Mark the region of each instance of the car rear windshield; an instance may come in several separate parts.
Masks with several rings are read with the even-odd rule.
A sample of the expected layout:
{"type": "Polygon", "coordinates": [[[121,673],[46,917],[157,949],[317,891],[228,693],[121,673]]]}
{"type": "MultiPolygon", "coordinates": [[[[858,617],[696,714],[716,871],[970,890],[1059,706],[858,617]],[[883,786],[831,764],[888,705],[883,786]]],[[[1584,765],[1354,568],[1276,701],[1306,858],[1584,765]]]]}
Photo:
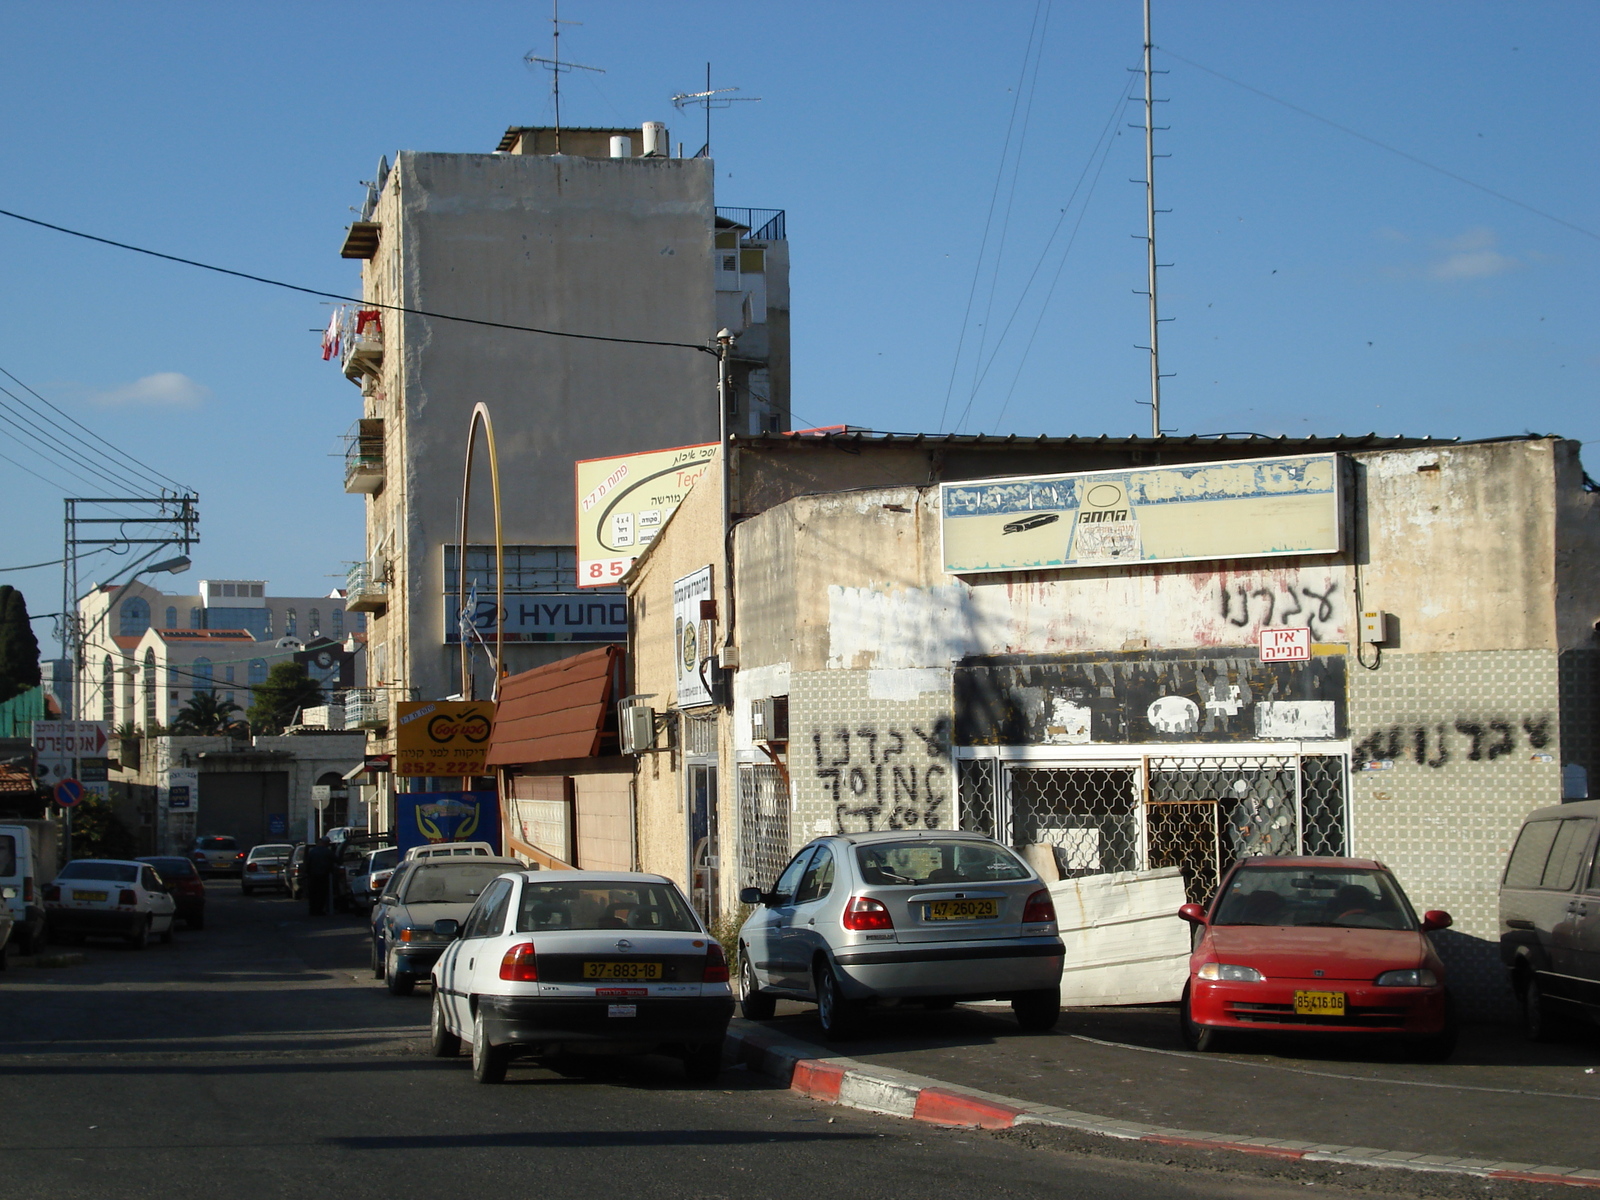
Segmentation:
{"type": "Polygon", "coordinates": [[[915,839],[903,841],[875,843],[856,847],[857,862],[863,883],[874,886],[894,885],[921,886],[933,884],[978,884],[1028,879],[1032,873],[1014,854],[999,844],[970,840],[915,839]]]}
{"type": "Polygon", "coordinates": [[[133,864],[109,862],[85,861],[75,861],[65,865],[57,877],[61,879],[85,879],[124,883],[138,882],[139,867],[133,864]]]}
{"type": "Polygon", "coordinates": [[[234,850],[238,849],[236,839],[229,837],[208,837],[197,840],[196,848],[204,850],[234,850]]]}
{"type": "Polygon", "coordinates": [[[375,851],[370,857],[368,863],[368,869],[370,873],[392,868],[398,863],[400,851],[394,848],[375,851]]]}
{"type": "Polygon", "coordinates": [[[505,863],[475,863],[465,860],[425,862],[414,865],[404,881],[400,902],[407,905],[431,903],[472,903],[491,881],[511,867],[505,863]]]}
{"type": "Polygon", "coordinates": [[[289,857],[293,850],[292,846],[288,844],[271,844],[255,846],[249,853],[249,858],[257,860],[289,857]]]}
{"type": "Polygon", "coordinates": [[[676,889],[667,885],[636,882],[585,881],[578,883],[537,883],[524,886],[516,926],[518,932],[537,932],[547,930],[601,930],[622,929],[699,932],[701,927],[676,889]]]}
{"type": "Polygon", "coordinates": [[[186,859],[175,857],[159,857],[139,860],[148,863],[154,867],[160,875],[167,879],[188,878],[198,874],[193,863],[186,859]]]}
{"type": "Polygon", "coordinates": [[[1303,867],[1244,867],[1233,875],[1212,919],[1213,925],[1312,926],[1398,930],[1416,930],[1418,921],[1405,896],[1389,873],[1370,869],[1303,867]]]}

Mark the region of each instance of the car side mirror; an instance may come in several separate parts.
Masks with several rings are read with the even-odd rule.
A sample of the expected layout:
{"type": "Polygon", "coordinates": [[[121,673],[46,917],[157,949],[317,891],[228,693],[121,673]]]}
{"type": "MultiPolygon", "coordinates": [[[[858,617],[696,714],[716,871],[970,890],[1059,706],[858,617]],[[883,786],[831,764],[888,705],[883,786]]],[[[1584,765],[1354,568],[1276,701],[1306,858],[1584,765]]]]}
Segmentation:
{"type": "Polygon", "coordinates": [[[436,935],[452,938],[459,936],[461,926],[459,921],[452,919],[441,919],[434,922],[432,928],[436,935]]]}
{"type": "Polygon", "coordinates": [[[1424,913],[1421,929],[1426,933],[1449,928],[1453,925],[1453,919],[1449,913],[1441,910],[1431,910],[1424,913]]]}
{"type": "Polygon", "coordinates": [[[739,900],[741,904],[754,906],[764,903],[764,893],[758,887],[745,887],[739,891],[739,900]]]}
{"type": "Polygon", "coordinates": [[[1193,925],[1206,925],[1206,914],[1204,909],[1201,905],[1194,903],[1186,903],[1179,908],[1176,916],[1193,925]]]}

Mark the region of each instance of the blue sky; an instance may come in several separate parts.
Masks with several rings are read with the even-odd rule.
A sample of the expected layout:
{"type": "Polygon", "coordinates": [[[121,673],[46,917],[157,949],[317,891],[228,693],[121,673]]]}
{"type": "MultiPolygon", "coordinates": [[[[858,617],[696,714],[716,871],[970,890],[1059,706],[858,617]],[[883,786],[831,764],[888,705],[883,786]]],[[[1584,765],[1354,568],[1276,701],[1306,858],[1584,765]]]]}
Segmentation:
{"type": "MultiPolygon", "coordinates": [[[[1596,407],[1600,85],[1593,64],[1600,8],[1593,4],[1156,2],[1162,159],[1157,167],[1163,302],[1164,424],[1175,433],[1396,433],[1480,437],[1535,431],[1600,440],[1596,407]],[[1518,201],[1497,198],[1257,94],[1263,92],[1518,201]]],[[[1147,433],[1143,243],[1141,111],[1121,102],[1142,42],[1138,2],[712,3],[565,0],[563,55],[607,71],[567,75],[562,114],[570,125],[664,120],[693,153],[700,121],[668,100],[713,79],[763,99],[715,114],[719,203],[787,209],[793,261],[794,405],[797,424],[846,423],[888,430],[1122,435],[1147,433]]],[[[522,64],[525,52],[549,53],[545,4],[92,4],[0,5],[0,208],[165,251],[333,291],[354,291],[358,275],[336,250],[380,155],[403,149],[488,152],[507,125],[549,122],[548,78],[522,64]]],[[[199,577],[266,577],[277,595],[323,592],[360,552],[361,503],[342,492],[339,436],[359,414],[359,395],[317,351],[328,310],[312,299],[129,255],[0,218],[0,365],[140,461],[200,491],[202,542],[193,574],[164,582],[183,589],[199,577]]],[[[0,461],[1,567],[60,557],[61,496],[101,490],[0,424],[0,451],[51,482],[0,461]]],[[[59,568],[0,574],[42,612],[59,607],[59,568]]]]}

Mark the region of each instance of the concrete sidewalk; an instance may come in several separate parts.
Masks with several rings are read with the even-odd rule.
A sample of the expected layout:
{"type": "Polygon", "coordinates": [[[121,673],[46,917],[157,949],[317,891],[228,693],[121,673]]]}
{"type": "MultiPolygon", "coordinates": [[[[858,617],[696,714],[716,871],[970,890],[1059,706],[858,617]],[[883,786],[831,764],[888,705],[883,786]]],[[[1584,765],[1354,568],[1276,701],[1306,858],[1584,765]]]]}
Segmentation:
{"type": "Polygon", "coordinates": [[[1227,1054],[1194,1054],[1182,1049],[1173,1009],[1071,1010],[1052,1035],[1023,1034],[1005,1009],[965,1007],[941,1014],[910,1007],[878,1015],[861,1039],[827,1046],[809,1006],[782,1004],[777,1019],[759,1024],[737,1020],[732,1034],[744,1062],[810,1095],[940,1123],[1001,1127],[1040,1121],[1113,1136],[1303,1157],[1532,1180],[1600,1185],[1600,1139],[1592,1136],[1600,1110],[1600,1037],[1580,1034],[1558,1045],[1532,1045],[1513,1030],[1471,1026],[1449,1064],[1417,1064],[1368,1044],[1329,1044],[1301,1039],[1254,1043],[1227,1054]]]}

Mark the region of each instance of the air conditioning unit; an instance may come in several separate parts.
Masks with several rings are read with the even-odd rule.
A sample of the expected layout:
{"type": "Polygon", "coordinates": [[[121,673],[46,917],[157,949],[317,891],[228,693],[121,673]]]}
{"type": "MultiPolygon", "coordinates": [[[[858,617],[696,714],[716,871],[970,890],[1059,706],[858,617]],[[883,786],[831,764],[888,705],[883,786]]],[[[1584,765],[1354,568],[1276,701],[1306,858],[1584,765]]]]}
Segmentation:
{"type": "Polygon", "coordinates": [[[635,705],[619,709],[621,753],[626,754],[635,754],[655,748],[656,741],[655,720],[655,709],[643,706],[635,705]]]}
{"type": "Polygon", "coordinates": [[[755,699],[752,703],[751,722],[753,740],[760,742],[787,742],[789,737],[788,720],[789,698],[785,695],[755,699]]]}

